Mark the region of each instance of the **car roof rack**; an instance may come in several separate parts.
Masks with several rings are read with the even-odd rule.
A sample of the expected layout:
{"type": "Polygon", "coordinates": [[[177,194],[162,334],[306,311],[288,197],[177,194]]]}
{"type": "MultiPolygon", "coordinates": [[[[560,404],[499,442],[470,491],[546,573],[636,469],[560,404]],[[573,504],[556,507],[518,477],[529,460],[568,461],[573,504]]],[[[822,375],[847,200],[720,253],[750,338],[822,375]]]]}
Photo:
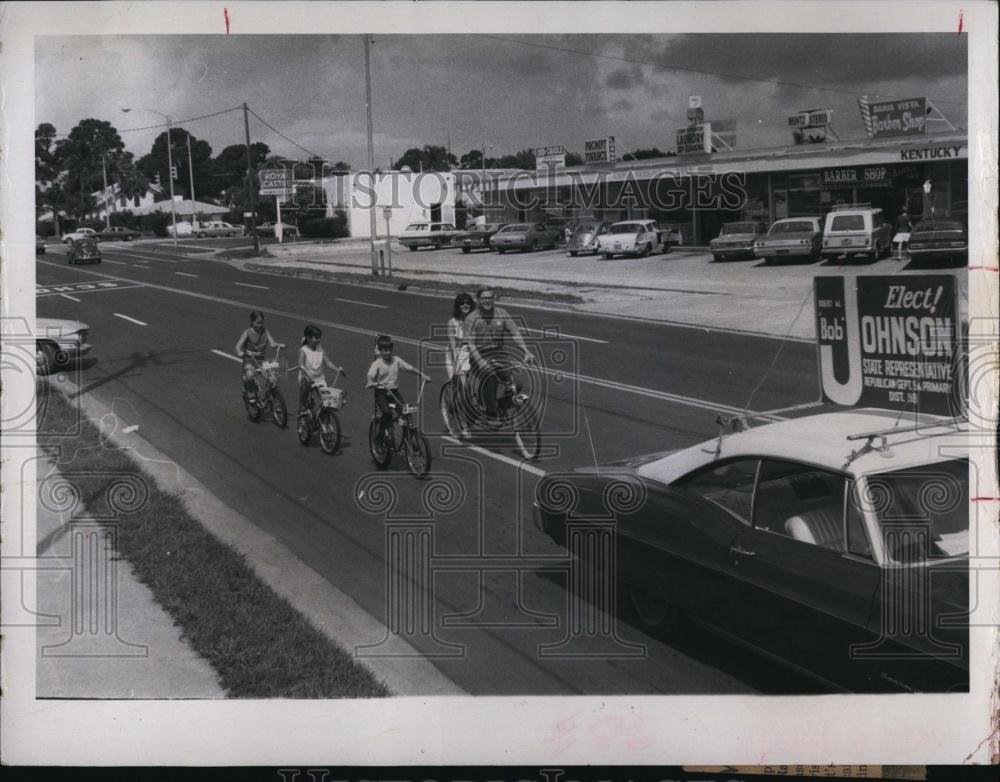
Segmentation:
{"type": "Polygon", "coordinates": [[[883,437],[893,434],[907,433],[929,428],[936,428],[944,426],[952,426],[957,429],[959,425],[968,422],[967,416],[956,416],[939,420],[926,421],[914,423],[912,422],[902,425],[874,431],[847,435],[846,440],[851,441],[866,439],[871,440],[877,437],[883,437]]]}

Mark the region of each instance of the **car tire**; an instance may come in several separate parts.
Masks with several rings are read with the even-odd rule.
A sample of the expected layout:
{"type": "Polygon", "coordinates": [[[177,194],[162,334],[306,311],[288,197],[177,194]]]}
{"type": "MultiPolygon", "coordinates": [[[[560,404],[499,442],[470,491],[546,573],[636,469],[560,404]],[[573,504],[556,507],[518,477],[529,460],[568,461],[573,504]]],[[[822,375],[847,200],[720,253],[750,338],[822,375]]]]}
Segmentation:
{"type": "Polygon", "coordinates": [[[639,257],[648,257],[651,253],[651,245],[648,243],[643,246],[643,247],[639,254],[639,257]]]}
{"type": "Polygon", "coordinates": [[[607,261],[609,261],[613,258],[613,254],[611,253],[603,253],[603,259],[607,261]]]}
{"type": "Polygon", "coordinates": [[[500,247],[498,247],[497,250],[498,253],[502,255],[503,254],[506,252],[506,248],[500,247]]]}
{"type": "Polygon", "coordinates": [[[570,250],[568,254],[572,257],[576,257],[578,256],[578,252],[574,250],[570,250]]]}
{"type": "Polygon", "coordinates": [[[417,249],[417,247],[412,245],[408,245],[407,248],[410,251],[414,251],[414,253],[417,249]]]}
{"type": "Polygon", "coordinates": [[[471,253],[471,247],[461,247],[463,254],[467,254],[471,253]]]}
{"type": "Polygon", "coordinates": [[[722,256],[716,254],[712,254],[712,258],[710,262],[714,262],[716,263],[721,261],[722,260],[722,256]]]}
{"type": "Polygon", "coordinates": [[[203,232],[200,232],[196,234],[197,238],[206,238],[207,236],[207,234],[203,232]]]}

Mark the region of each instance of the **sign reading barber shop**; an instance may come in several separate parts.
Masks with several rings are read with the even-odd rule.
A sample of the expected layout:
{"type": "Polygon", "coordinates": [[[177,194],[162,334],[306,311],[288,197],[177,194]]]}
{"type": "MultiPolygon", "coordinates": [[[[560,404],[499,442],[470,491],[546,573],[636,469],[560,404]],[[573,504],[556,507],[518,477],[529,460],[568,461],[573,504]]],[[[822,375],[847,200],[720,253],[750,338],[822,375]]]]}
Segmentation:
{"type": "Polygon", "coordinates": [[[906,410],[953,416],[959,408],[954,389],[965,386],[957,375],[961,370],[958,337],[960,327],[957,302],[957,281],[953,275],[899,276],[821,276],[814,279],[817,342],[824,400],[840,405],[906,410]]]}

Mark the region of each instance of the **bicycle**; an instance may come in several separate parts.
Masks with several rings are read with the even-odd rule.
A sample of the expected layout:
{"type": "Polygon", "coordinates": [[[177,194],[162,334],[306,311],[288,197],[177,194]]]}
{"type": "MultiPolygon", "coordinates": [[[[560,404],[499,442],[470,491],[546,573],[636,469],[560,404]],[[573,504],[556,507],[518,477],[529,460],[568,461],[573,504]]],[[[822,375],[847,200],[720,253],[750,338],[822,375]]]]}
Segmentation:
{"type": "Polygon", "coordinates": [[[342,435],[340,423],[337,411],[342,408],[346,401],[346,392],[334,386],[341,375],[338,370],[331,385],[327,385],[323,379],[313,381],[310,388],[307,407],[300,412],[297,423],[297,433],[302,446],[308,446],[313,432],[319,431],[320,448],[328,455],[335,453],[340,447],[342,435]]]}
{"type": "Polygon", "coordinates": [[[280,346],[275,353],[274,361],[258,361],[254,356],[249,356],[254,364],[254,382],[256,386],[256,393],[251,396],[244,385],[243,394],[244,404],[248,417],[251,421],[258,422],[265,410],[270,410],[275,424],[283,429],[287,424],[287,405],[279,386],[279,371],[281,367],[280,354],[280,346]]]}
{"type": "Polygon", "coordinates": [[[387,469],[395,453],[404,453],[409,471],[417,478],[424,478],[430,470],[432,459],[428,440],[420,431],[413,419],[418,410],[423,391],[427,381],[422,380],[416,403],[410,404],[404,403],[392,389],[385,389],[382,385],[375,388],[383,388],[390,396],[389,405],[395,414],[391,427],[383,428],[381,420],[382,413],[377,404],[373,402],[373,413],[369,428],[369,449],[374,463],[380,469],[387,469]],[[397,422],[399,426],[399,434],[397,435],[397,422]]]}
{"type": "Polygon", "coordinates": [[[443,384],[439,396],[439,405],[442,419],[449,434],[453,437],[465,440],[470,438],[469,424],[473,418],[475,410],[469,409],[467,392],[459,381],[458,377],[454,376],[450,380],[443,384]]]}
{"type": "MultiPolygon", "coordinates": [[[[514,372],[527,366],[528,362],[523,360],[509,366],[505,378],[498,378],[499,391],[497,398],[497,418],[499,425],[494,431],[510,429],[518,450],[525,460],[535,460],[541,452],[540,416],[534,408],[530,395],[526,394],[514,378],[514,372]]],[[[481,399],[475,399],[473,404],[485,418],[486,407],[481,399]]],[[[493,360],[489,371],[497,372],[503,366],[498,362],[493,360]]],[[[476,381],[482,391],[484,384],[481,369],[480,374],[476,381]]]]}

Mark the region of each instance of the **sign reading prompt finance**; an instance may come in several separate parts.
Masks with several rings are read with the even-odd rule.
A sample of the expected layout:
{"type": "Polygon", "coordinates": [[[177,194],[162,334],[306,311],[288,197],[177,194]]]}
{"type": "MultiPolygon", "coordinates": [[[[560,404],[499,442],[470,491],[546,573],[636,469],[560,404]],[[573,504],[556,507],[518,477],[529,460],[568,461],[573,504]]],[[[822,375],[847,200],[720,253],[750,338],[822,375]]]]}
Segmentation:
{"type": "Polygon", "coordinates": [[[292,172],[285,169],[264,169],[258,173],[260,187],[259,194],[263,196],[273,195],[274,196],[288,196],[291,192],[291,186],[292,172]]]}
{"type": "Polygon", "coordinates": [[[814,281],[817,338],[824,399],[839,405],[906,410],[953,416],[963,408],[956,395],[965,385],[959,374],[965,371],[959,355],[958,333],[957,282],[953,275],[922,276],[865,276],[846,278],[841,276],[817,277],[814,281]]]}

